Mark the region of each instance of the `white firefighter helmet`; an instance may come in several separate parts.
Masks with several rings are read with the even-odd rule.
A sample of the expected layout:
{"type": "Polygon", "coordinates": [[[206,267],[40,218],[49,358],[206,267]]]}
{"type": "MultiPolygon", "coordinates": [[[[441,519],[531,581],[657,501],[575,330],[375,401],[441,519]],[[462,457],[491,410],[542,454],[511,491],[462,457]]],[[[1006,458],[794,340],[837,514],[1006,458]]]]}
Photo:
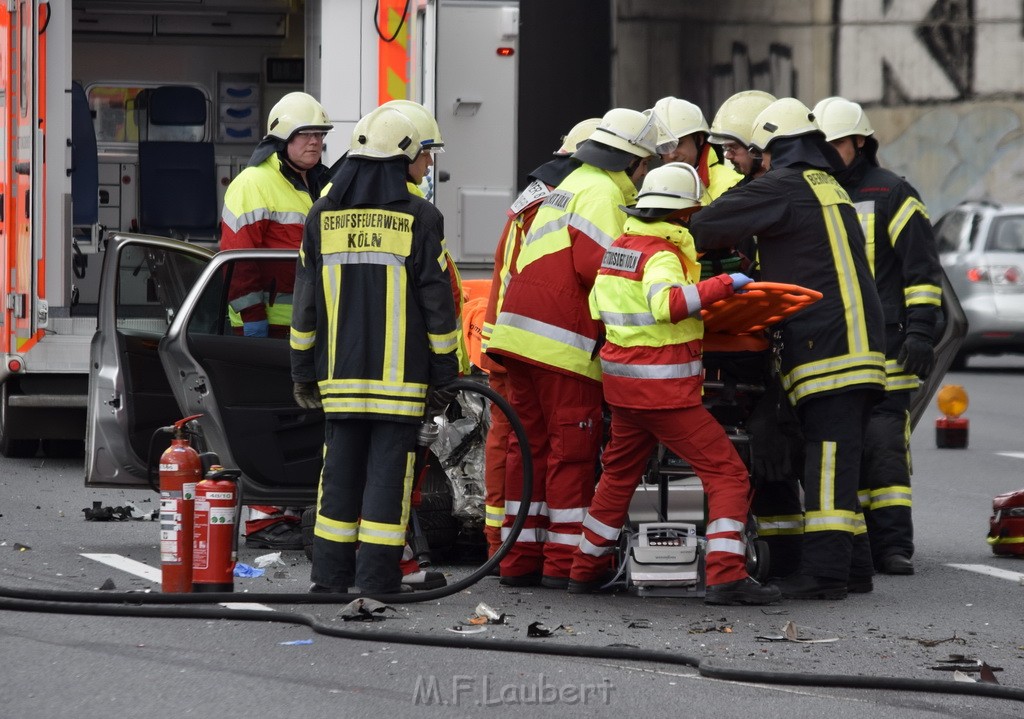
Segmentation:
{"type": "Polygon", "coordinates": [[[708,133],[709,127],[701,110],[697,105],[685,100],[669,96],[661,99],[654,106],[654,111],[674,138],[682,138],[696,132],[708,133]]]}
{"type": "Polygon", "coordinates": [[[814,112],[815,118],[820,128],[825,134],[826,140],[830,142],[845,137],[855,135],[865,137],[873,135],[874,131],[863,109],[859,104],[840,97],[830,97],[819,102],[815,107],[814,112]]]}
{"type": "Polygon", "coordinates": [[[367,159],[382,160],[402,157],[411,163],[421,153],[420,136],[413,122],[396,108],[378,107],[359,120],[353,131],[352,145],[348,153],[350,157],[359,157],[367,159]]]}
{"type": "Polygon", "coordinates": [[[765,151],[773,141],[780,138],[795,137],[817,132],[821,132],[810,109],[797,99],[789,97],[776,100],[759,113],[754,121],[751,138],[751,146],[758,150],[765,151]]]}
{"type": "Polygon", "coordinates": [[[615,108],[605,113],[598,125],[587,139],[628,153],[641,158],[646,158],[656,153],[659,139],[659,134],[656,121],[653,115],[625,108],[615,108]]]}
{"type": "Polygon", "coordinates": [[[648,172],[641,187],[636,205],[631,208],[623,208],[627,213],[637,217],[650,218],[664,217],[680,210],[699,206],[705,189],[696,170],[687,163],[674,162],[662,165],[648,172]]]}
{"type": "Polygon", "coordinates": [[[303,92],[291,92],[282,97],[272,108],[268,117],[268,130],[267,135],[286,141],[290,140],[294,133],[303,130],[310,130],[326,132],[332,130],[333,126],[323,106],[312,96],[303,92]]]}
{"type": "Polygon", "coordinates": [[[562,138],[562,142],[560,148],[553,154],[560,155],[570,155],[575,152],[579,144],[580,144],[589,138],[600,123],[602,118],[590,118],[579,122],[562,138]]]}
{"type": "Polygon", "coordinates": [[[746,147],[750,145],[753,123],[758,114],[778,98],[769,93],[757,90],[747,90],[735,94],[725,100],[719,108],[710,126],[710,142],[720,144],[730,141],[735,141],[746,147]]]}
{"type": "Polygon", "coordinates": [[[422,148],[431,150],[435,152],[444,152],[444,144],[438,124],[433,114],[423,105],[415,101],[404,99],[394,99],[380,106],[397,110],[407,117],[415,126],[420,136],[420,143],[422,148]]]}

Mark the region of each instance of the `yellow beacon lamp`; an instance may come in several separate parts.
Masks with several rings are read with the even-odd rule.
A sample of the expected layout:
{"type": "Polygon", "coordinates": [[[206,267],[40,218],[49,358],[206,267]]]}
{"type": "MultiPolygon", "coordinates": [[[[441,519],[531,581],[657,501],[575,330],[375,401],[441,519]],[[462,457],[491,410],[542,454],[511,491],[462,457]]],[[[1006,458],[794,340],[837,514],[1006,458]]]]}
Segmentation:
{"type": "Polygon", "coordinates": [[[965,412],[968,406],[968,399],[967,394],[963,387],[958,385],[944,385],[937,394],[937,406],[944,416],[936,420],[936,443],[938,448],[966,448],[968,443],[969,420],[960,416],[965,412]]]}

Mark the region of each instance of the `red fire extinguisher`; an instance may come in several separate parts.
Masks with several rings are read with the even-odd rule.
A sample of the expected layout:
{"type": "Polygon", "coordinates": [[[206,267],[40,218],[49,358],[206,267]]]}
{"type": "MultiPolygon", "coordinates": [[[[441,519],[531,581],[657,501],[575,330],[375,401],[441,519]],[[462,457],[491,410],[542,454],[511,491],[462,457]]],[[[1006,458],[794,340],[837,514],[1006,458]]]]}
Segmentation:
{"type": "Polygon", "coordinates": [[[196,489],[192,557],[192,592],[233,592],[233,573],[237,555],[236,539],[237,487],[236,483],[241,471],[213,465],[203,480],[197,484],[196,489]]]}
{"type": "Polygon", "coordinates": [[[160,516],[160,544],[162,579],[162,591],[173,593],[190,592],[192,588],[192,531],[195,487],[202,477],[202,463],[198,452],[191,447],[184,430],[184,425],[203,415],[194,415],[175,422],[173,426],[174,436],[169,447],[162,455],[159,462],[160,516]]]}

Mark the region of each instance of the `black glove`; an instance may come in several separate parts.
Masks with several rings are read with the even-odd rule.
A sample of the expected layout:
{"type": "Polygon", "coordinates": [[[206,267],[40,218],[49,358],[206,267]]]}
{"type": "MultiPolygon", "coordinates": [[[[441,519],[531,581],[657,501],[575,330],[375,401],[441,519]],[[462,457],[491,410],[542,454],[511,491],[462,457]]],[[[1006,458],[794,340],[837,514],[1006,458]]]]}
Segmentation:
{"type": "Polygon", "coordinates": [[[450,403],[454,400],[458,393],[458,390],[450,388],[446,385],[444,385],[431,389],[428,395],[427,402],[428,408],[432,413],[439,414],[445,410],[450,403]]]}
{"type": "Polygon", "coordinates": [[[906,372],[925,379],[932,370],[934,363],[934,354],[931,341],[922,335],[909,333],[906,337],[898,355],[898,361],[906,372]]]}
{"type": "Polygon", "coordinates": [[[293,396],[297,404],[304,409],[319,409],[323,407],[318,387],[317,382],[295,382],[293,385],[293,396]]]}

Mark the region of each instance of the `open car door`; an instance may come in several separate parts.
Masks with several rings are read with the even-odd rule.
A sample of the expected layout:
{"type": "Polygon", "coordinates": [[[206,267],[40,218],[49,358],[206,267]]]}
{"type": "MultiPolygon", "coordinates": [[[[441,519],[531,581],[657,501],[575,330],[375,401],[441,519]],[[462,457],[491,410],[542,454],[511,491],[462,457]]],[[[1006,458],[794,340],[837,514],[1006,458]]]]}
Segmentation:
{"type": "MultiPolygon", "coordinates": [[[[230,250],[215,254],[179,309],[159,347],[160,357],[176,399],[179,417],[201,414],[199,421],[204,447],[216,453],[223,467],[241,469],[242,503],[302,506],[314,503],[322,462],[324,435],[324,412],[297,407],[292,395],[289,339],[245,337],[230,325],[228,309],[228,286],[241,266],[267,277],[279,277],[285,270],[294,274],[298,253],[290,250],[230,250]]],[[[265,301],[272,303],[277,299],[272,287],[265,301]]],[[[290,305],[290,299],[282,295],[279,300],[290,305]]]]}
{"type": "Polygon", "coordinates": [[[116,234],[108,243],[103,258],[96,330],[91,343],[86,438],[85,485],[95,487],[152,487],[146,464],[157,460],[170,441],[170,435],[153,436],[156,430],[183,417],[159,358],[158,347],[183,302],[214,253],[209,249],[175,240],[140,235],[116,234]]]}

